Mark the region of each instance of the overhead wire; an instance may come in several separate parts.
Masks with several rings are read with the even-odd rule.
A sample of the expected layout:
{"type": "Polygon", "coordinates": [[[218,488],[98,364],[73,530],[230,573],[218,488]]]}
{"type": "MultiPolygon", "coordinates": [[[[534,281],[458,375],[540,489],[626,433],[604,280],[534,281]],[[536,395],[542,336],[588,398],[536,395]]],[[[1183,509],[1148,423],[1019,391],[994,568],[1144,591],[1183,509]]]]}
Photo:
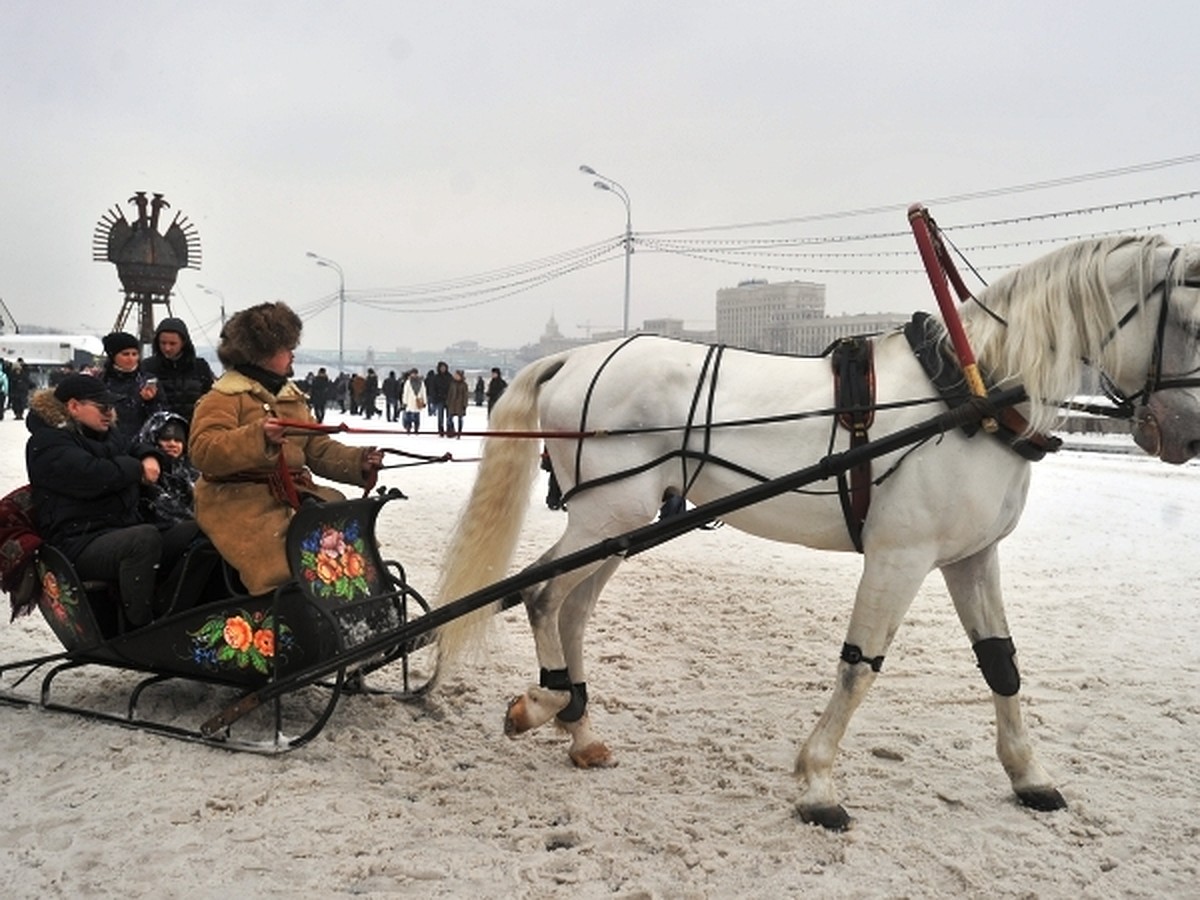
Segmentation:
{"type": "MultiPolygon", "coordinates": [[[[807,233],[788,237],[736,238],[715,233],[820,223],[907,210],[908,204],[885,205],[767,220],[698,227],[631,232],[628,252],[663,254],[719,265],[817,275],[906,275],[924,271],[915,266],[820,265],[800,264],[802,260],[915,259],[915,250],[905,244],[911,237],[909,229],[854,231],[832,234],[807,233]]],[[[322,296],[296,311],[305,319],[319,314],[341,301],[380,311],[414,313],[439,313],[486,305],[526,292],[588,268],[618,260],[626,255],[626,235],[622,233],[585,245],[519,263],[444,280],[391,287],[347,290],[322,296]]],[[[1200,189],[961,223],[939,222],[944,233],[958,233],[1104,216],[1159,205],[1192,201],[1200,196],[1200,189]]],[[[1161,170],[1200,161],[1200,153],[990,189],[948,195],[928,201],[930,209],[977,200],[1002,197],[1161,170]]],[[[1113,234],[1150,231],[1196,223],[1200,218],[1183,214],[1172,221],[1092,228],[1085,234],[1022,237],[1009,240],[983,240],[962,249],[970,252],[1053,244],[1113,234]]],[[[990,262],[979,267],[989,269],[1011,268],[1013,264],[990,262]]]]}

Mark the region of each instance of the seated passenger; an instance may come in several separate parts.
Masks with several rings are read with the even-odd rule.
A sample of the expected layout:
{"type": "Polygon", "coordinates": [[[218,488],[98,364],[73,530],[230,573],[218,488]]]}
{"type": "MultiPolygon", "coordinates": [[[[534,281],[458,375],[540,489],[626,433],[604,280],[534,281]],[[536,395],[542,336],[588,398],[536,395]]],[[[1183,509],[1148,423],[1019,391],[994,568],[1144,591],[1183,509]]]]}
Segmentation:
{"type": "Polygon", "coordinates": [[[161,472],[156,483],[142,485],[141,510],[143,520],[155,524],[162,530],[181,522],[194,520],[194,486],[200,473],[191,462],[187,452],[187,421],[179,414],[172,412],[159,412],[152,415],[138,434],[138,444],[159,448],[161,472]]]}
{"type": "Polygon", "coordinates": [[[312,475],[352,485],[373,485],[382,461],[382,452],[373,447],[349,447],[316,432],[288,432],[284,420],[314,422],[303,393],[291,380],[294,351],[301,336],[302,321],[285,303],[264,303],[236,313],[223,327],[217,353],[226,371],[197,403],[191,430],[191,460],[202,472],[195,491],[197,521],[223,557],[236,569],[250,594],[266,593],[291,578],[284,545],[288,525],[298,504],[310,496],[320,500],[344,499],[338,491],[314,484],[312,475]]]}
{"type": "Polygon", "coordinates": [[[184,522],[163,531],[141,520],[138,507],[140,485],[158,480],[160,467],[157,449],[131,446],[115,427],[114,405],[119,398],[98,379],[87,375],[68,375],[53,389],[39,391],[33,397],[27,423],[26,465],[34,499],[35,521],[43,539],[66,554],[83,580],[117,581],[127,623],[135,627],[149,623],[158,611],[155,587],[159,575],[169,571],[198,534],[195,522],[184,522]]]}

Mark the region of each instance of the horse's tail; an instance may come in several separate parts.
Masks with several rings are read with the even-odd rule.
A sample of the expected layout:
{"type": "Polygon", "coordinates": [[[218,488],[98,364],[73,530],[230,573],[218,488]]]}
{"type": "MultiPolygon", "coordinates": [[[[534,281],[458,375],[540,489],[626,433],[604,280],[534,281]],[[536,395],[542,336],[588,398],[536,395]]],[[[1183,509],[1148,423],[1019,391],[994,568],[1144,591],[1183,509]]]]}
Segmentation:
{"type": "MultiPolygon", "coordinates": [[[[529,503],[530,492],[539,467],[540,442],[529,438],[488,437],[484,442],[482,457],[469,497],[449,538],[436,593],[435,605],[441,606],[506,577],[529,503]]],[[[566,359],[561,355],[540,359],[519,372],[492,411],[488,431],[532,431],[537,429],[539,387],[556,373],[566,359]]],[[[480,643],[487,631],[488,622],[499,608],[500,601],[446,623],[438,631],[438,681],[457,658],[480,643]]]]}

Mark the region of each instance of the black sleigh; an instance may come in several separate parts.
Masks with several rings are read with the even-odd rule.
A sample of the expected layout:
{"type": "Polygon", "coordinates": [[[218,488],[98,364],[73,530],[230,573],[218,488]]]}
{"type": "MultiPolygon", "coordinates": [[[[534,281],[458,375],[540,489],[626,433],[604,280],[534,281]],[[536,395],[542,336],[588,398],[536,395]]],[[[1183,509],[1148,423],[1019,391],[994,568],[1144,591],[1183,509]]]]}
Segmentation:
{"type": "Polygon", "coordinates": [[[291,522],[285,543],[293,579],[269,594],[251,596],[241,589],[235,575],[206,542],[194,547],[163,588],[175,611],[140,629],[124,629],[110,583],[82,582],[67,559],[55,548],[42,544],[33,560],[37,606],[64,649],[58,653],[0,664],[0,702],[72,714],[235,750],[275,754],[303,745],[322,731],[343,694],[367,691],[365,675],[383,666],[395,664],[400,668],[399,688],[386,692],[402,698],[420,695],[433,670],[431,639],[390,641],[390,635],[411,632],[410,621],[430,611],[425,599],[408,585],[401,564],[381,559],[375,537],[376,521],[388,495],[301,507],[291,522]],[[222,710],[238,709],[234,716],[221,715],[222,710]],[[105,670],[119,677],[96,677],[105,670]]]}

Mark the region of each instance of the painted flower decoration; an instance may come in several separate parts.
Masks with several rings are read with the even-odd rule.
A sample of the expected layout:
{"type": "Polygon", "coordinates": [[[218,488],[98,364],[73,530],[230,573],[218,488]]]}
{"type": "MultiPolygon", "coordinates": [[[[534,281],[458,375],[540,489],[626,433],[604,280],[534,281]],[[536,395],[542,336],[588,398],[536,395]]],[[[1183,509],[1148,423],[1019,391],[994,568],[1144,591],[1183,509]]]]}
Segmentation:
{"type": "Polygon", "coordinates": [[[80,599],[70,585],[60,582],[56,574],[51,569],[43,569],[41,579],[43,607],[55,621],[50,624],[74,631],[78,635],[83,636],[85,632],[84,624],[79,621],[78,611],[80,599]]]}
{"type": "Polygon", "coordinates": [[[269,674],[271,661],[278,656],[281,663],[284,659],[283,651],[292,646],[291,629],[281,621],[276,624],[274,616],[259,611],[252,614],[243,609],[232,613],[224,613],[210,617],[200,628],[188,634],[192,640],[192,660],[202,665],[219,668],[232,667],[243,669],[252,668],[263,674],[269,674]]]}
{"type": "Polygon", "coordinates": [[[375,593],[373,586],[376,580],[376,574],[367,554],[361,527],[357,520],[351,519],[342,522],[323,524],[306,537],[301,545],[300,576],[319,597],[352,601],[375,593]]]}

